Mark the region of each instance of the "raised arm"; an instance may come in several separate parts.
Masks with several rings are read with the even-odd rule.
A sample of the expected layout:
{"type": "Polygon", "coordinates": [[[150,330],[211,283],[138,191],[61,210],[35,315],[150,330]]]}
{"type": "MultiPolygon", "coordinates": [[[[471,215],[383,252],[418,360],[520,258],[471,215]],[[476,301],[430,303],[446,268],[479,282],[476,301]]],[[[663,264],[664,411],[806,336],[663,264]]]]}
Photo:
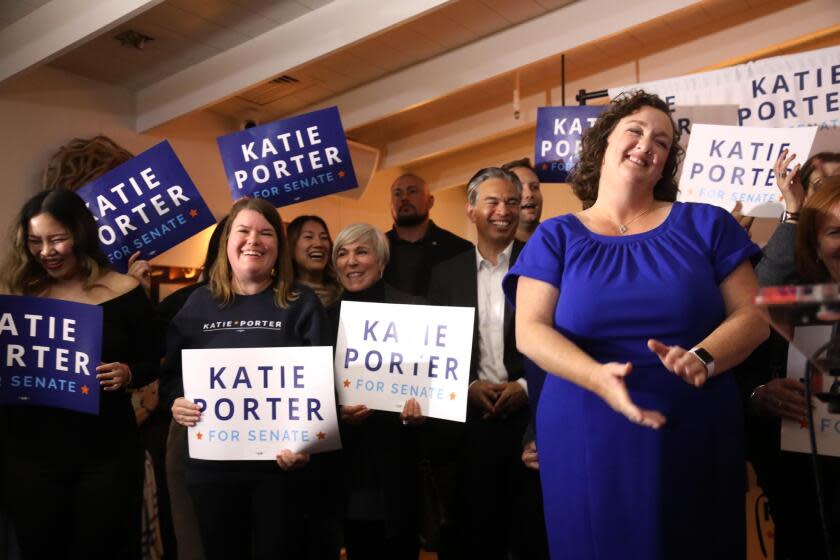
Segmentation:
{"type": "Polygon", "coordinates": [[[516,295],[516,334],[517,348],[545,371],[563,378],[597,394],[612,408],[633,422],[653,428],[659,428],[665,423],[665,419],[660,412],[638,408],[631,400],[623,379],[632,372],[632,364],[611,362],[603,364],[596,361],[554,328],[553,317],[560,291],[551,284],[523,276],[518,280],[516,295]]]}

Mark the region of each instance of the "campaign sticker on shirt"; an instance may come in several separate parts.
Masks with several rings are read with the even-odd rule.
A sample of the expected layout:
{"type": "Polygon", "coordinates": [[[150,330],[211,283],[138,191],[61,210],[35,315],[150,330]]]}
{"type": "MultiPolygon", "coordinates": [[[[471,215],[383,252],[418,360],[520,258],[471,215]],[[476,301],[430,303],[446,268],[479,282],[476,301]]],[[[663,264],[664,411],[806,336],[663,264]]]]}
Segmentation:
{"type": "Polygon", "coordinates": [[[341,405],[363,404],[372,409],[395,412],[401,412],[406,401],[412,398],[417,400],[424,416],[462,422],[466,420],[467,398],[474,323],[474,307],[446,307],[342,301],[335,357],[335,383],[341,405]]]}
{"type": "Polygon", "coordinates": [[[99,241],[114,270],[125,273],[128,268],[128,259],[135,251],[140,251],[142,259],[148,260],[169,249],[214,224],[214,218],[168,141],[163,141],[84,186],[76,192],[86,203],[97,222],[99,241]]]}
{"type": "Polygon", "coordinates": [[[774,168],[777,159],[785,148],[789,154],[797,154],[796,162],[803,162],[807,159],[818,127],[776,128],[695,124],[692,129],[679,183],[680,188],[678,200],[685,202],[701,202],[715,205],[730,211],[739,200],[743,206],[743,215],[764,218],[778,218],[784,209],[782,196],[777,186],[774,168]]]}
{"type": "Polygon", "coordinates": [[[275,206],[279,207],[351,189],[358,186],[346,138],[337,107],[331,107],[287,119],[272,122],[223,136],[217,139],[233,200],[248,196],[266,199],[275,206]]]}
{"type": "Polygon", "coordinates": [[[0,395],[0,404],[42,406],[67,409],[95,415],[99,414],[100,389],[95,369],[100,363],[103,315],[101,306],[36,297],[0,295],[0,395]]]}
{"type": "Polygon", "coordinates": [[[190,458],[210,460],[274,460],[282,450],[313,453],[335,450],[341,448],[334,392],[331,347],[276,347],[278,348],[202,349],[182,349],[182,368],[185,397],[202,407],[201,420],[188,430],[190,458]]]}
{"type": "Polygon", "coordinates": [[[567,183],[568,176],[579,159],[582,138],[585,131],[591,127],[607,106],[574,106],[542,107],[538,108],[537,117],[534,166],[540,182],[551,183],[567,183]]]}

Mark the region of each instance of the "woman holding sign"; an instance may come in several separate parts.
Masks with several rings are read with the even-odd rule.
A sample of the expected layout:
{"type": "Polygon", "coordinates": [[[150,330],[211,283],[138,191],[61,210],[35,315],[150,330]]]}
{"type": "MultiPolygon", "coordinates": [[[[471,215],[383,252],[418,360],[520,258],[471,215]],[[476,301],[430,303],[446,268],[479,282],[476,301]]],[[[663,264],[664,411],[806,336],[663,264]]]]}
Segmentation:
{"type": "Polygon", "coordinates": [[[37,296],[102,306],[103,314],[102,364],[95,369],[102,389],[98,416],[59,409],[34,406],[9,406],[10,431],[6,446],[7,467],[4,479],[11,512],[24,558],[135,558],[139,554],[140,514],[143,457],[133,410],[125,388],[146,385],[157,377],[160,351],[151,304],[134,278],[108,270],[108,260],[99,247],[95,221],[80,197],[66,190],[53,190],[40,192],[25,204],[19,215],[10,253],[3,268],[3,285],[12,294],[37,296]]]}
{"type": "MultiPolygon", "coordinates": [[[[292,265],[283,225],[276,209],[263,199],[242,198],[233,205],[221,236],[219,253],[210,271],[208,285],[197,288],[171,322],[167,338],[167,357],[162,391],[175,401],[172,406],[173,420],[187,427],[196,426],[202,414],[198,405],[183,397],[181,349],[321,346],[324,341],[325,314],[313,291],[293,285],[292,265]]],[[[308,495],[299,478],[288,472],[304,466],[309,462],[308,454],[294,453],[278,444],[276,461],[218,461],[187,459],[186,476],[195,507],[207,559],[256,558],[306,558],[302,549],[306,545],[301,517],[308,495]]]]}
{"type": "MultiPolygon", "coordinates": [[[[340,414],[346,466],[344,470],[346,483],[347,501],[345,516],[345,544],[349,560],[416,560],[419,552],[418,527],[418,441],[415,427],[424,420],[418,402],[411,397],[405,404],[401,414],[372,410],[364,405],[341,406],[340,414]]],[[[333,251],[333,261],[344,290],[341,301],[358,301],[378,303],[422,304],[422,298],[402,293],[384,282],[382,276],[389,257],[389,244],[384,234],[367,224],[354,224],[341,231],[337,237],[333,251]]],[[[337,332],[339,306],[335,306],[333,320],[337,332]]]]}
{"type": "Polygon", "coordinates": [[[679,134],[662,99],[639,91],[616,99],[584,137],[581,159],[573,177],[573,188],[587,209],[542,223],[503,282],[507,297],[517,302],[517,346],[547,373],[537,412],[537,438],[551,558],[743,558],[745,553],[744,472],[739,394],[733,376],[726,373],[768,336],[768,328],[751,303],[757,283],[748,259],[758,251],[735,220],[723,210],[708,205],[675,203],[679,134]]]}

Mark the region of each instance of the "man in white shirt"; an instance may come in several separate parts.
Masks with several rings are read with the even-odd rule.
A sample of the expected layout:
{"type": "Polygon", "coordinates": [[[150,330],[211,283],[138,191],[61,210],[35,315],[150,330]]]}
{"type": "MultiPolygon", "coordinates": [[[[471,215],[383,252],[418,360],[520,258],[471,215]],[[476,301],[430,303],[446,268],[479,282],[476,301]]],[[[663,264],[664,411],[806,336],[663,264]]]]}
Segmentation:
{"type": "Polygon", "coordinates": [[[522,535],[520,508],[525,468],[519,460],[522,435],[529,418],[527,385],[523,377],[522,355],[516,350],[513,308],[505,301],[500,282],[518,256],[524,244],[514,239],[519,221],[521,185],[515,174],[498,168],[485,168],[469,181],[467,214],[477,231],[477,246],[439,264],[432,272],[429,293],[432,304],[474,307],[476,312],[466,424],[432,422],[430,428],[435,440],[433,465],[457,474],[441,485],[450,489],[452,525],[444,528],[445,535],[439,556],[443,560],[458,558],[505,559],[526,557],[516,539],[522,535]]]}

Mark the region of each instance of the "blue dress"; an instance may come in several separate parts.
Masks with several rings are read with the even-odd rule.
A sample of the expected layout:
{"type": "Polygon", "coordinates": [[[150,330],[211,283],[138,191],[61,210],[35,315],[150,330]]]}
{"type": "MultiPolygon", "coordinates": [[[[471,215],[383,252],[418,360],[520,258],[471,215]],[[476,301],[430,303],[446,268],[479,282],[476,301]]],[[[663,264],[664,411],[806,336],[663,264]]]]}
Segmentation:
{"type": "Polygon", "coordinates": [[[745,555],[745,464],[743,452],[741,406],[733,375],[718,375],[698,390],[667,370],[645,344],[649,338],[686,348],[696,346],[726,318],[719,284],[741,263],[760,250],[726,211],[705,204],[675,203],[662,225],[645,233],[616,237],[598,235],[588,230],[573,214],[547,220],[539,227],[502,283],[508,300],[515,301],[516,282],[520,274],[558,286],[560,292],[554,316],[555,328],[600,363],[632,361],[633,369],[626,381],[632,400],[641,407],[661,411],[668,421],[660,431],[638,426],[612,410],[600,397],[555,375],[547,375],[537,410],[537,441],[551,559],[743,559],[745,555]]]}

